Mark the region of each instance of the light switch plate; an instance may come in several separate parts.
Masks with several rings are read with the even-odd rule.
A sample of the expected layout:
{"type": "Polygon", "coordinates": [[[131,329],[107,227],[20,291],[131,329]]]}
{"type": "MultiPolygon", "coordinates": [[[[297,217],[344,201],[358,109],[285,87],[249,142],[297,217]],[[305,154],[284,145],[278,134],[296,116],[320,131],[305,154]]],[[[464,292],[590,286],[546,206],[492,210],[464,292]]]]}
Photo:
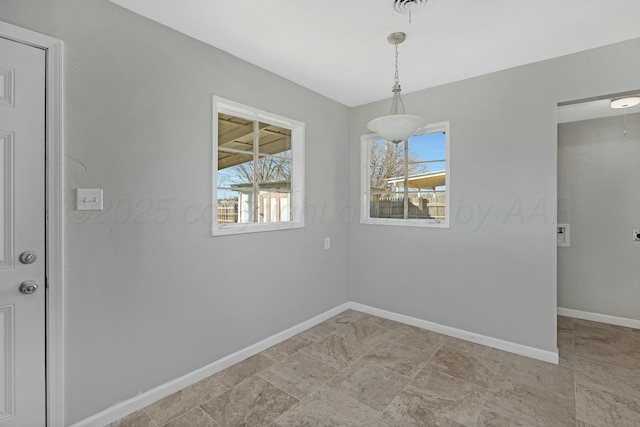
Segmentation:
{"type": "Polygon", "coordinates": [[[103,210],[103,189],[77,189],[76,192],[77,203],[76,208],[78,211],[82,211],[91,210],[99,211],[103,210]]]}

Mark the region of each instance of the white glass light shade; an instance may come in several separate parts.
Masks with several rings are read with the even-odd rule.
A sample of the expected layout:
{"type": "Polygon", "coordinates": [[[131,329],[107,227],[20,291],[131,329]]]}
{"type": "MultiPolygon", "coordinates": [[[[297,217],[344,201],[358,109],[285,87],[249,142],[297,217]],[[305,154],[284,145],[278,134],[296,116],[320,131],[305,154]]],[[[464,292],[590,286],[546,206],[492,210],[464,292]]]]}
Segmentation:
{"type": "Polygon", "coordinates": [[[631,96],[623,98],[617,99],[611,101],[611,108],[615,109],[628,108],[640,104],[640,96],[631,96]]]}
{"type": "Polygon", "coordinates": [[[368,129],[376,133],[382,138],[388,141],[395,142],[408,140],[418,129],[426,125],[426,120],[421,117],[413,115],[397,114],[384,116],[371,120],[368,124],[368,129]]]}

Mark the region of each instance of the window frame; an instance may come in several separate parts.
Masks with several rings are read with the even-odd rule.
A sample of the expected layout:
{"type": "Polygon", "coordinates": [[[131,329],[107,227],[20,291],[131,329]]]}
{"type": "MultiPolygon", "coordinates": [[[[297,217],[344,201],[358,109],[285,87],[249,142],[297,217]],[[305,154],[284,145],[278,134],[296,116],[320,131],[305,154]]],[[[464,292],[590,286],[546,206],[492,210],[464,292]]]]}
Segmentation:
{"type": "Polygon", "coordinates": [[[213,97],[212,162],[212,236],[218,236],[293,229],[304,227],[305,179],[305,123],[265,111],[214,95],[213,97]],[[257,222],[243,223],[228,223],[218,224],[217,220],[218,162],[218,117],[219,113],[231,115],[248,120],[256,121],[286,128],[291,130],[291,148],[292,162],[291,185],[291,217],[290,221],[262,223],[257,222]]]}
{"type": "Polygon", "coordinates": [[[360,156],[361,164],[361,174],[360,192],[361,196],[360,209],[360,223],[363,224],[439,228],[450,228],[450,186],[451,172],[450,149],[451,142],[450,125],[449,121],[444,121],[426,125],[413,136],[419,136],[425,134],[432,133],[443,132],[445,136],[445,170],[446,174],[445,197],[445,217],[443,220],[433,219],[411,218],[404,219],[394,218],[372,218],[370,215],[370,205],[371,201],[370,194],[370,161],[369,157],[370,151],[370,143],[378,141],[382,139],[379,135],[374,133],[361,136],[361,152],[360,156]]]}

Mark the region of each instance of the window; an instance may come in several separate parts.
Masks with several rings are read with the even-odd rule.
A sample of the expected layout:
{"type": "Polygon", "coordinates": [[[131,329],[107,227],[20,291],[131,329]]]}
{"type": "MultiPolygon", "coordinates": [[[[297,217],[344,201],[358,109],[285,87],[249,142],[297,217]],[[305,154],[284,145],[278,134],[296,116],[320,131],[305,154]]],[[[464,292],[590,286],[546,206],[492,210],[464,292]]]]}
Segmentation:
{"type": "Polygon", "coordinates": [[[216,202],[213,211],[213,235],[219,235],[298,228],[304,227],[304,123],[299,122],[262,111],[214,96],[214,150],[217,154],[217,165],[214,169],[213,178],[216,202]]]}
{"type": "Polygon", "coordinates": [[[444,122],[426,126],[419,134],[412,137],[407,141],[396,144],[379,139],[376,135],[366,135],[362,137],[362,162],[361,185],[362,191],[361,214],[361,222],[368,224],[438,227],[449,228],[449,122],[444,122]]]}

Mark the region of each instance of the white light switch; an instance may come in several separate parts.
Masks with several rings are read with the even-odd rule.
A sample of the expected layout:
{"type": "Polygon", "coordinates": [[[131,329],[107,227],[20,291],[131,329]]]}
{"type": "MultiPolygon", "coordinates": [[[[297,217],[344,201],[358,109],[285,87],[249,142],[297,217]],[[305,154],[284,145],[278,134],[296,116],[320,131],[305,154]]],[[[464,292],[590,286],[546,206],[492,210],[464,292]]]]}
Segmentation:
{"type": "Polygon", "coordinates": [[[80,211],[87,210],[94,210],[99,211],[103,210],[103,189],[77,189],[76,198],[77,196],[77,205],[76,209],[80,211]]]}

